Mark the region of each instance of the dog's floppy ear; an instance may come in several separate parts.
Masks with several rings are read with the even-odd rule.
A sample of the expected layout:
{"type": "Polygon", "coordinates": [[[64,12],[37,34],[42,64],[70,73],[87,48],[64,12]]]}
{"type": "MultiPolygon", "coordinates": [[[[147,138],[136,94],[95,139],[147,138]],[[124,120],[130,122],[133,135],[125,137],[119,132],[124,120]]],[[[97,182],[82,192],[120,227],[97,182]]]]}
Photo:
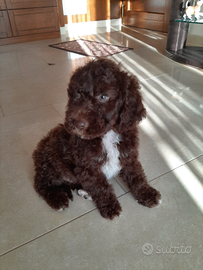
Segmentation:
{"type": "Polygon", "coordinates": [[[123,97],[123,101],[124,101],[123,105],[121,109],[119,123],[119,130],[120,132],[124,132],[128,131],[137,121],[137,123],[141,121],[143,117],[146,117],[146,111],[142,102],[142,97],[140,91],[140,86],[138,80],[135,76],[131,75],[130,76],[124,72],[122,78],[121,86],[121,90],[123,97]]]}

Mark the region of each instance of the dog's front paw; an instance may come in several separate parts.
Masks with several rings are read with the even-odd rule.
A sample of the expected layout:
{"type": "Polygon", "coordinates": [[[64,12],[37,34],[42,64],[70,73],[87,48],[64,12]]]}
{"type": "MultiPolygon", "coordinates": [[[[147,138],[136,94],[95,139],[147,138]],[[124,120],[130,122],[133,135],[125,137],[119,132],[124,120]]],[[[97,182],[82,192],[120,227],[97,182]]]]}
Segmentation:
{"type": "Polygon", "coordinates": [[[47,198],[47,203],[54,209],[58,211],[61,211],[66,209],[69,205],[69,196],[66,192],[62,191],[56,191],[58,192],[53,192],[49,193],[49,196],[47,198]]]}
{"type": "Polygon", "coordinates": [[[140,188],[136,197],[137,200],[139,204],[143,204],[141,205],[151,208],[156,206],[160,204],[161,202],[161,194],[155,189],[150,186],[146,185],[148,186],[142,186],[144,187],[140,188]]]}
{"type": "Polygon", "coordinates": [[[117,201],[119,200],[116,200],[112,201],[108,201],[110,202],[106,205],[102,205],[101,207],[98,207],[101,215],[102,215],[102,217],[112,220],[113,220],[114,217],[119,216],[121,211],[122,211],[122,209],[119,202],[117,201]]]}

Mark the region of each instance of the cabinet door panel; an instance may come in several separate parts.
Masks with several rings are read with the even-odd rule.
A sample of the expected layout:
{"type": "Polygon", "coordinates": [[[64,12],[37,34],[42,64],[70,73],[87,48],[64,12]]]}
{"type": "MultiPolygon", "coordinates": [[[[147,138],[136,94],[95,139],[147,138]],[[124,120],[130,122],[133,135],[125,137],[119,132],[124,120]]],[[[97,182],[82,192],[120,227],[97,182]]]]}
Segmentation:
{"type": "Polygon", "coordinates": [[[149,12],[160,13],[164,13],[165,11],[165,0],[146,0],[144,1],[145,11],[149,12]]]}
{"type": "Polygon", "coordinates": [[[0,38],[2,38],[11,37],[12,35],[10,24],[8,16],[7,11],[0,11],[0,38]]]}
{"type": "Polygon", "coordinates": [[[6,0],[8,10],[9,9],[18,9],[25,8],[42,7],[48,7],[55,6],[57,5],[56,0],[40,0],[42,1],[36,0],[6,0]]]}
{"type": "Polygon", "coordinates": [[[6,9],[6,5],[4,0],[0,0],[0,10],[5,10],[6,9]]]}
{"type": "Polygon", "coordinates": [[[39,33],[60,31],[59,30],[59,26],[57,14],[57,9],[58,8],[55,7],[51,8],[43,8],[15,10],[11,10],[9,11],[9,15],[14,36],[26,35],[39,33]]]}

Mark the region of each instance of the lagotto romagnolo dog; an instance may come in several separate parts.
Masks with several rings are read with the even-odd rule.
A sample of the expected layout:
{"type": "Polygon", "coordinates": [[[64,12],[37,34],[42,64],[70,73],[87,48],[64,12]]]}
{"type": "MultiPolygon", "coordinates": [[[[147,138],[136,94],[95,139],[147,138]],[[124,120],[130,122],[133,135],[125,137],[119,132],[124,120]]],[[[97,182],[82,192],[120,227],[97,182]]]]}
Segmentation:
{"type": "Polygon", "coordinates": [[[135,199],[141,204],[150,208],[158,205],[161,197],[160,193],[149,185],[142,167],[138,159],[138,145],[139,145],[137,124],[146,116],[146,111],[143,105],[138,81],[136,77],[125,72],[120,66],[108,59],[100,59],[91,61],[76,70],[71,77],[68,88],[68,102],[64,124],[60,124],[51,130],[46,137],[41,140],[33,154],[35,169],[34,187],[41,197],[55,210],[62,210],[69,206],[69,199],[73,200],[72,189],[84,190],[92,199],[103,217],[111,219],[120,214],[121,210],[120,204],[116,197],[112,187],[107,181],[118,173],[128,185],[135,199]]]}

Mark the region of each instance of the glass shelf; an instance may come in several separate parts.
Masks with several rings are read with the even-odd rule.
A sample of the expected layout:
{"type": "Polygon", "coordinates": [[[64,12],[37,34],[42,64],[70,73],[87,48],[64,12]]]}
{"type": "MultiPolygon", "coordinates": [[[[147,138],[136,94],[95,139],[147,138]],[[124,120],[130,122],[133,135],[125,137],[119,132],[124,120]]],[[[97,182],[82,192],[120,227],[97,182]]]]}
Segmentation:
{"type": "Polygon", "coordinates": [[[186,23],[199,24],[203,24],[203,19],[196,21],[192,21],[179,19],[175,19],[176,22],[182,22],[186,23]]]}

